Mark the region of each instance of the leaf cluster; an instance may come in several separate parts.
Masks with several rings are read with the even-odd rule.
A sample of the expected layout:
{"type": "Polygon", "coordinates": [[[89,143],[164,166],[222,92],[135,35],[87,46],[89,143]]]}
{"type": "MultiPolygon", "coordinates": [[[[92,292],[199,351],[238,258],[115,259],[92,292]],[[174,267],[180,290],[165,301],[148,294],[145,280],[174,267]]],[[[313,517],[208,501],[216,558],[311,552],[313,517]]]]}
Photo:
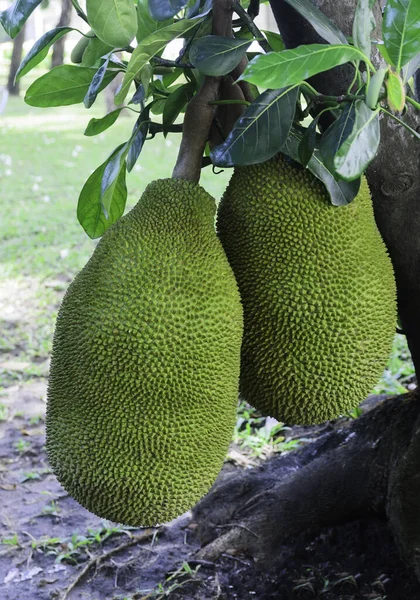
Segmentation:
{"type": "MultiPolygon", "coordinates": [[[[420,140],[420,134],[407,126],[401,118],[408,104],[420,108],[411,88],[414,74],[420,65],[420,0],[387,0],[383,16],[382,41],[370,39],[375,25],[372,0],[357,0],[351,39],[346,37],[310,0],[284,0],[310,23],[325,42],[286,50],[279,33],[259,30],[240,2],[235,0],[234,10],[239,18],[233,22],[233,37],[211,35],[212,0],[86,0],[86,13],[76,0],[71,0],[77,14],[91,29],[86,33],[71,27],[58,27],[46,33],[36,42],[19,67],[17,79],[25,75],[45,59],[52,45],[71,31],[78,31],[81,37],[72,54],[73,63],[56,67],[35,81],[27,90],[25,101],[32,106],[50,107],[81,103],[90,109],[101,91],[119,74],[123,80],[114,98],[119,107],[99,119],[91,119],[84,134],[92,137],[111,127],[124,109],[136,114],[131,137],[111,152],[107,160],[92,173],[80,193],[77,211],[78,219],[90,237],[98,237],[123,214],[127,195],[126,173],[131,172],[148,138],[182,131],[182,116],[188,104],[200,88],[205,77],[232,78],[249,89],[248,101],[222,98],[215,103],[229,111],[237,104],[243,104],[242,114],[226,132],[218,118],[220,106],[215,111],[215,125],[222,140],[202,163],[221,167],[244,166],[265,161],[281,151],[308,169],[325,184],[334,205],[348,204],[358,192],[361,176],[376,155],[380,144],[380,118],[394,118],[420,140]],[[341,96],[320,94],[309,81],[313,76],[343,64],[351,65],[353,79],[346,93],[341,96]],[[370,58],[375,45],[383,57],[383,66],[375,68],[370,58]],[[164,58],[168,48],[173,48],[178,39],[178,56],[174,59],[164,58]]],[[[0,22],[11,37],[15,37],[40,2],[36,0],[16,0],[0,16],[0,22]]]]}

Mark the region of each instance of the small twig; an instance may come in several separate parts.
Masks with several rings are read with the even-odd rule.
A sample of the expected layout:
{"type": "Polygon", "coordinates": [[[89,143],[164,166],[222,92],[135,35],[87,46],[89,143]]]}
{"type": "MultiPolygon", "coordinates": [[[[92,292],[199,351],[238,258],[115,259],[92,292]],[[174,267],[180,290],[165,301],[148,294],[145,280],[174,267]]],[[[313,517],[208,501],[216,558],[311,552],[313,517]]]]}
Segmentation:
{"type": "Polygon", "coordinates": [[[75,9],[77,15],[81,18],[89,25],[89,22],[87,16],[82,9],[77,0],[71,0],[71,2],[73,6],[75,9]]]}
{"type": "Polygon", "coordinates": [[[166,67],[186,69],[193,69],[194,67],[195,66],[191,63],[184,63],[171,60],[164,59],[159,57],[153,57],[150,62],[153,65],[161,66],[166,67]]]}
{"type": "Polygon", "coordinates": [[[130,540],[98,556],[93,557],[80,572],[74,580],[63,593],[60,600],[66,600],[71,591],[78,585],[83,578],[93,566],[97,566],[102,562],[112,556],[127,548],[137,544],[138,543],[147,540],[155,534],[155,529],[151,530],[149,529],[136,536],[132,536],[130,540]]]}
{"type": "Polygon", "coordinates": [[[225,105],[238,104],[248,106],[252,103],[245,100],[237,100],[233,99],[231,100],[221,100],[211,101],[210,100],[209,105],[225,105]]]}
{"type": "Polygon", "coordinates": [[[272,48],[262,33],[259,29],[255,24],[252,18],[244,8],[243,8],[238,0],[234,0],[233,9],[235,12],[245,23],[250,32],[258,39],[258,42],[265,52],[271,52],[272,48]]]}

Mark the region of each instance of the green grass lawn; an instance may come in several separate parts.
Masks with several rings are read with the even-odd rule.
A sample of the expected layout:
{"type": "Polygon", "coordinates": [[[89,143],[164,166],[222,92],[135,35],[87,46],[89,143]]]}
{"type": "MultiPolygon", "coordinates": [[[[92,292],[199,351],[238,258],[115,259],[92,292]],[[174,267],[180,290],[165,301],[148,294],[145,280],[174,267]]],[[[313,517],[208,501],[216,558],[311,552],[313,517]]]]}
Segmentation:
{"type": "MultiPolygon", "coordinates": [[[[68,283],[91,255],[96,242],[88,238],[76,220],[76,209],[79,192],[90,173],[103,162],[115,147],[128,139],[135,119],[135,114],[123,115],[111,129],[96,137],[84,137],[83,132],[90,118],[103,116],[105,112],[104,102],[100,99],[89,111],[80,106],[51,109],[37,109],[26,106],[21,98],[10,98],[5,113],[0,116],[0,207],[0,393],[16,383],[30,382],[33,378],[46,376],[55,318],[61,297],[68,283]]],[[[127,210],[133,206],[148,183],[156,178],[171,177],[180,137],[174,134],[165,139],[161,135],[147,142],[136,166],[127,178],[128,194],[127,210]]],[[[405,391],[404,385],[412,380],[413,368],[403,335],[397,337],[387,370],[375,391],[395,393],[405,391]]],[[[201,183],[215,198],[220,198],[230,176],[229,169],[216,176],[208,167],[203,173],[201,183]]],[[[246,421],[258,427],[263,424],[258,414],[247,413],[246,421]]],[[[241,416],[235,438],[240,445],[243,436],[239,433],[248,427],[241,416]]],[[[261,451],[261,444],[270,443],[270,435],[264,433],[263,440],[254,442],[261,451]]]]}

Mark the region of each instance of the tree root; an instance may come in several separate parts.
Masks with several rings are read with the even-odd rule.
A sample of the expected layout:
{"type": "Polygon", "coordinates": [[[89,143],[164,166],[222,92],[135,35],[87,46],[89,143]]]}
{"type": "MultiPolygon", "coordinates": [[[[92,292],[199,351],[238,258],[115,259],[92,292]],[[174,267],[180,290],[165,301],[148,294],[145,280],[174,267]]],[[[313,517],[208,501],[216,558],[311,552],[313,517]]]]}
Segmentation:
{"type": "Polygon", "coordinates": [[[420,398],[414,393],[392,398],[378,397],[371,399],[362,416],[354,420],[339,420],[327,426],[318,438],[301,449],[285,455],[275,456],[260,468],[222,476],[210,492],[193,510],[193,519],[198,525],[198,534],[203,546],[197,555],[200,559],[214,561],[223,554],[246,554],[265,567],[277,566],[286,560],[285,552],[293,552],[293,543],[301,533],[314,534],[324,527],[330,526],[370,514],[387,517],[402,556],[414,567],[420,580],[420,398]]]}
{"type": "Polygon", "coordinates": [[[100,555],[93,556],[87,563],[70,585],[65,589],[60,597],[60,600],[67,600],[67,599],[72,591],[83,579],[92,567],[97,567],[106,560],[125,549],[154,537],[161,528],[156,528],[152,529],[143,530],[139,535],[131,536],[129,540],[120,545],[109,550],[100,555]]]}

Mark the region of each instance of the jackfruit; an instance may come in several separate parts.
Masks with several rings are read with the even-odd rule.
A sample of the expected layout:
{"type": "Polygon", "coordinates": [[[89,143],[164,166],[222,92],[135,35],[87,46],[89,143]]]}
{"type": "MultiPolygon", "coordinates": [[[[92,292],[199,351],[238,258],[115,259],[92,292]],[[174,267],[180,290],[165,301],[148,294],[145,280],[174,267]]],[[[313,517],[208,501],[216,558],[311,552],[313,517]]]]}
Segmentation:
{"type": "Polygon", "coordinates": [[[244,335],[241,357],[240,392],[243,399],[266,414],[286,423],[305,424],[324,422],[354,409],[374,387],[383,371],[390,353],[396,327],[396,293],[392,265],[375,223],[369,191],[364,179],[357,197],[349,205],[337,207],[332,205],[325,188],[309,171],[294,167],[280,154],[267,162],[235,170],[219,206],[217,222],[218,233],[238,283],[244,310],[244,335]]]}
{"type": "Polygon", "coordinates": [[[70,57],[72,62],[79,65],[82,61],[83,55],[91,40],[94,32],[91,28],[87,34],[80,39],[73,48],[71,52],[71,56],[70,57]]]}
{"type": "Polygon", "coordinates": [[[104,234],[90,259],[68,288],[59,311],[54,338],[49,382],[46,424],[48,459],[58,479],[71,496],[90,511],[104,518],[134,526],[149,526],[169,521],[193,506],[210,488],[221,468],[231,438],[236,416],[242,330],[242,309],[236,282],[215,230],[215,200],[197,184],[179,179],[165,179],[151,183],[135,207],[104,234]]]}

